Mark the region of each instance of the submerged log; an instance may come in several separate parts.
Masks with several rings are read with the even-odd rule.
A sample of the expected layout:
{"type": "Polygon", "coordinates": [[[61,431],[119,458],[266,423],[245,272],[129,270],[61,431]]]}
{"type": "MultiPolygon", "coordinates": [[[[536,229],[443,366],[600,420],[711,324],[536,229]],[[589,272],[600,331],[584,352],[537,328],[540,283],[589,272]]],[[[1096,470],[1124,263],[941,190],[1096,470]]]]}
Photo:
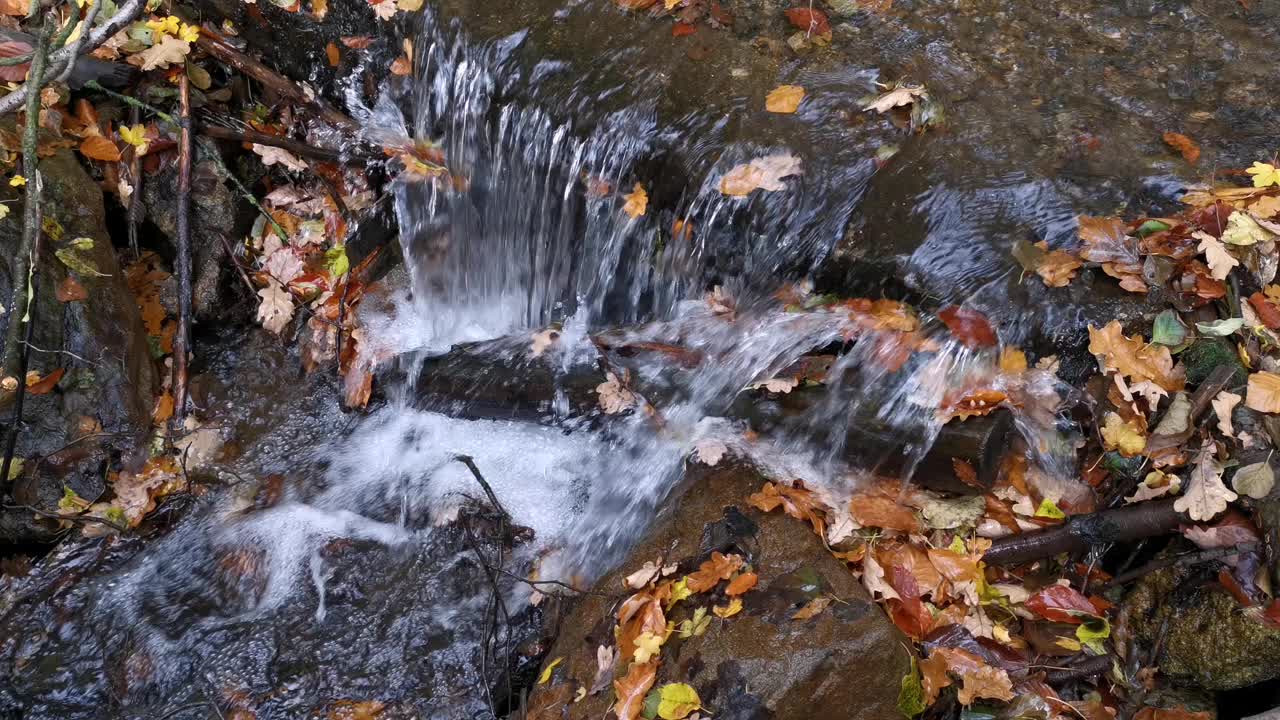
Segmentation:
{"type": "MultiPolygon", "coordinates": [[[[603,423],[597,387],[606,381],[605,370],[581,364],[559,374],[545,358],[529,358],[527,348],[505,340],[456,346],[446,354],[427,360],[416,376],[415,405],[463,418],[557,422],[577,418],[603,423]]],[[[972,494],[978,489],[961,483],[955,476],[953,460],[965,460],[975,468],[980,485],[990,487],[995,481],[1001,457],[1016,434],[1010,413],[1000,410],[990,415],[944,424],[928,451],[916,462],[913,478],[929,489],[972,494]]],[[[851,462],[892,475],[909,469],[913,458],[902,450],[904,445],[920,439],[906,436],[875,416],[875,407],[856,410],[843,429],[826,428],[826,439],[840,448],[840,455],[851,462]]],[[[784,394],[748,390],[725,400],[723,408],[710,408],[711,413],[745,421],[752,430],[770,436],[796,430],[796,421],[807,416],[827,398],[825,387],[801,387],[784,394]]],[[[664,372],[659,379],[632,380],[631,387],[660,411],[680,399],[683,391],[675,384],[663,384],[664,372]]]]}

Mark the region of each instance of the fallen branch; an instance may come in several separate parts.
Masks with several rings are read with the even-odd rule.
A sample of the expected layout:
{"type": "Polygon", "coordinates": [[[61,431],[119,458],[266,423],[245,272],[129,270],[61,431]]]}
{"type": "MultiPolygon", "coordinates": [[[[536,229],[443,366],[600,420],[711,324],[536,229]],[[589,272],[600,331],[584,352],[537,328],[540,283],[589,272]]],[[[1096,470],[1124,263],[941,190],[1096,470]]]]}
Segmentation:
{"type": "Polygon", "coordinates": [[[1182,524],[1191,522],[1187,517],[1173,509],[1174,499],[1149,501],[1070,517],[1064,524],[1037,531],[1009,536],[996,540],[982,559],[989,565],[1015,565],[1086,549],[1092,546],[1133,540],[1167,534],[1182,524]]]}
{"type": "MultiPolygon", "coordinates": [[[[47,74],[60,74],[77,61],[79,54],[87,53],[97,48],[135,19],[141,11],[145,4],[144,0],[127,0],[119,8],[116,14],[99,28],[89,33],[88,40],[73,47],[65,47],[48,57],[48,67],[55,68],[47,74]]],[[[0,99],[0,115],[15,111],[27,99],[29,82],[0,99]]],[[[34,76],[29,73],[29,78],[34,76]]],[[[35,95],[39,95],[38,89],[35,95]]]]}
{"type": "Polygon", "coordinates": [[[204,30],[196,44],[220,61],[245,75],[253,78],[278,94],[296,103],[315,108],[321,119],[336,128],[358,134],[360,127],[358,123],[323,100],[312,91],[305,90],[291,80],[231,46],[224,38],[212,31],[204,30]]]}
{"type": "Polygon", "coordinates": [[[1114,587],[1120,586],[1159,570],[1170,567],[1181,566],[1189,566],[1257,550],[1259,546],[1256,542],[1226,547],[1212,548],[1159,558],[1138,568],[1118,575],[1101,586],[1100,591],[1105,591],[1114,587]]]}
{"type": "Polygon", "coordinates": [[[64,515],[44,510],[28,505],[5,505],[4,509],[29,511],[41,517],[80,524],[100,524],[108,526],[122,534],[129,532],[128,528],[104,517],[73,515],[64,515]]]}
{"type": "MultiPolygon", "coordinates": [[[[89,36],[84,30],[92,27],[103,4],[102,2],[94,2],[89,8],[89,12],[83,20],[82,30],[77,38],[70,47],[70,56],[78,60],[82,49],[89,36]]],[[[67,62],[57,77],[57,82],[66,82],[75,68],[76,62],[67,62]]],[[[67,22],[67,37],[76,25],[73,12],[73,17],[67,22]]],[[[65,43],[65,35],[61,41],[65,43]]]]}
{"type": "Polygon", "coordinates": [[[188,359],[190,348],[192,304],[192,268],[190,226],[190,204],[192,157],[192,146],[190,81],[184,72],[179,78],[179,90],[181,114],[179,146],[176,224],[177,243],[178,325],[173,342],[173,366],[172,383],[174,398],[174,409],[173,418],[175,425],[180,425],[186,416],[188,377],[188,359]]]}
{"type": "Polygon", "coordinates": [[[22,421],[33,320],[31,314],[42,221],[41,193],[42,185],[37,151],[39,123],[40,91],[45,79],[52,25],[46,18],[36,44],[27,82],[35,88],[27,100],[22,150],[23,173],[27,178],[25,189],[22,243],[14,257],[13,265],[9,320],[5,345],[4,364],[5,376],[15,378],[17,387],[0,470],[0,488],[7,488],[19,430],[22,421]]]}
{"type": "Polygon", "coordinates": [[[365,165],[370,159],[358,156],[345,157],[338,151],[325,148],[316,147],[300,141],[277,135],[273,135],[248,128],[238,130],[217,125],[202,123],[198,128],[200,134],[216,139],[269,146],[281,148],[299,156],[354,165],[365,165]]]}

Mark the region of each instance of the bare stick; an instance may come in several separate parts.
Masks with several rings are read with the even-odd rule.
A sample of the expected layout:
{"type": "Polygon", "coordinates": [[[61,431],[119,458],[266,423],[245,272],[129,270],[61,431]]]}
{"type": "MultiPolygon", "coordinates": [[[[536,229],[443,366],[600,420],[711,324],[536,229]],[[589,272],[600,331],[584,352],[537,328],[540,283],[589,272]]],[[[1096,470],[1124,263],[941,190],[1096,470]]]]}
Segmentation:
{"type": "MultiPolygon", "coordinates": [[[[138,231],[141,220],[142,209],[141,196],[143,189],[142,155],[136,148],[129,166],[130,179],[134,188],[130,195],[127,210],[128,238],[135,261],[140,259],[140,252],[138,238],[138,231]]],[[[130,106],[130,125],[138,125],[141,121],[141,109],[136,106],[130,106]]]]}
{"type": "MultiPolygon", "coordinates": [[[[88,40],[77,48],[77,52],[89,52],[98,47],[135,19],[145,4],[143,0],[127,0],[113,17],[90,34],[88,40]]],[[[27,99],[29,83],[0,98],[0,115],[15,111],[27,99]]],[[[48,66],[55,69],[50,74],[63,72],[66,65],[78,59],[73,53],[73,47],[65,47],[47,58],[48,66]]],[[[34,76],[29,73],[29,78],[34,76]]]]}
{"type": "Polygon", "coordinates": [[[192,268],[190,228],[190,204],[192,157],[192,147],[190,85],[187,73],[182,73],[179,79],[179,87],[181,114],[178,167],[177,208],[177,269],[179,310],[178,327],[174,339],[173,368],[172,383],[174,394],[174,422],[179,425],[186,415],[188,380],[188,358],[190,347],[192,304],[192,287],[191,282],[192,268]]]}
{"type": "Polygon", "coordinates": [[[1190,520],[1173,509],[1174,500],[1155,500],[1071,517],[1063,525],[997,539],[982,558],[988,565],[1015,565],[1089,548],[1094,545],[1132,540],[1162,535],[1172,531],[1180,524],[1190,520]]]}
{"type": "Polygon", "coordinates": [[[7,487],[23,412],[27,369],[32,328],[31,301],[34,297],[34,284],[42,222],[42,209],[40,201],[42,186],[37,152],[40,104],[40,89],[44,80],[48,59],[47,53],[52,26],[46,19],[37,40],[27,82],[35,89],[27,100],[23,142],[23,171],[27,179],[25,197],[22,244],[14,258],[12,280],[13,294],[10,303],[10,319],[5,345],[4,366],[5,374],[17,380],[16,394],[0,470],[0,487],[7,487]],[[20,337],[26,341],[19,347],[20,337]]]}
{"type": "Polygon", "coordinates": [[[104,517],[77,515],[64,515],[44,510],[28,505],[6,505],[4,509],[15,509],[28,511],[43,517],[80,524],[86,524],[93,523],[105,525],[123,534],[128,532],[128,528],[122,525],[104,517]]]}
{"type": "Polygon", "coordinates": [[[367,165],[368,159],[358,156],[343,158],[340,152],[325,148],[316,147],[300,141],[247,128],[238,130],[210,124],[202,123],[199,127],[199,132],[207,137],[282,148],[296,155],[334,162],[340,162],[353,165],[367,165]]]}
{"type": "MultiPolygon", "coordinates": [[[[81,50],[89,36],[89,31],[93,25],[100,9],[104,3],[95,1],[90,7],[87,15],[84,19],[79,36],[70,46],[70,56],[78,61],[81,50]]],[[[75,67],[76,62],[67,62],[57,78],[56,82],[66,82],[75,67]]],[[[68,22],[68,28],[72,28],[76,25],[74,17],[79,12],[73,12],[73,16],[68,22]]]]}

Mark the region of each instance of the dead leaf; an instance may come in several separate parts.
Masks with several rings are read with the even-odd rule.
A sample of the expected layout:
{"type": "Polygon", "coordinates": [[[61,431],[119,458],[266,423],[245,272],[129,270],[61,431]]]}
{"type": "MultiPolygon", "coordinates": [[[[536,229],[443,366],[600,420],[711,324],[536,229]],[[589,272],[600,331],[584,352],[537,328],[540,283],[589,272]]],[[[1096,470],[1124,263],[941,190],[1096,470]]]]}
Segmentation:
{"type": "Polygon", "coordinates": [[[64,368],[59,368],[33,383],[28,379],[26,390],[29,395],[43,395],[52,391],[65,372],[64,368]]]}
{"type": "MultiPolygon", "coordinates": [[[[1185,492],[1174,504],[1174,509],[1179,512],[1184,512],[1194,521],[1202,522],[1209,521],[1227,508],[1229,502],[1236,500],[1238,496],[1224,485],[1221,478],[1223,469],[1216,459],[1213,442],[1206,442],[1200,451],[1189,477],[1185,492]]],[[[1280,377],[1276,377],[1279,384],[1280,377]]]]}
{"type": "Polygon", "coordinates": [[[84,287],[72,276],[68,275],[57,287],[55,293],[57,300],[64,303],[69,302],[82,301],[88,299],[88,294],[84,287]]]}
{"type": "Polygon", "coordinates": [[[1070,284],[1079,268],[1083,266],[1083,262],[1075,256],[1062,250],[1056,250],[1048,251],[1046,242],[1042,241],[1036,244],[1048,252],[1040,259],[1036,267],[1036,272],[1049,287],[1064,287],[1070,284]]]}
{"type": "Polygon", "coordinates": [[[646,561],[644,565],[638,570],[629,575],[624,578],[625,585],[631,589],[638,590],[644,587],[657,578],[661,567],[653,561],[646,561]]]}
{"type": "Polygon", "coordinates": [[[808,620],[820,614],[830,606],[832,602],[832,597],[828,595],[821,595],[808,602],[805,606],[792,615],[792,620],[808,620]]]}
{"type": "Polygon", "coordinates": [[[923,528],[914,511],[897,503],[894,499],[874,492],[855,494],[850,501],[850,514],[859,525],[918,534],[923,528]]]}
{"type": "Polygon", "coordinates": [[[1089,350],[1101,360],[1106,370],[1117,372],[1134,382],[1151,381],[1166,391],[1175,391],[1181,389],[1182,382],[1175,376],[1172,356],[1168,347],[1146,343],[1141,337],[1130,338],[1123,335],[1122,327],[1119,321],[1113,320],[1100,330],[1090,325],[1089,329],[1090,341],[1089,350]]]}
{"type": "Polygon", "coordinates": [[[636,405],[636,396],[620,382],[618,378],[612,372],[608,372],[604,383],[597,385],[598,403],[605,414],[618,414],[636,405]]]}
{"type": "Polygon", "coordinates": [[[1162,137],[1165,143],[1175,150],[1179,151],[1184,159],[1191,164],[1196,164],[1201,154],[1201,150],[1197,143],[1189,137],[1180,133],[1170,132],[1165,132],[1162,137]]]}
{"type": "Polygon", "coordinates": [[[936,700],[941,689],[952,684],[951,674],[957,676],[962,683],[957,696],[962,705],[968,705],[978,698],[988,698],[1007,701],[1013,699],[1012,683],[1005,670],[988,665],[980,656],[960,648],[935,647],[927,659],[919,662],[926,705],[932,705],[936,700]]]}
{"type": "Polygon", "coordinates": [[[1240,264],[1238,260],[1226,250],[1226,246],[1221,241],[1202,231],[1197,231],[1191,236],[1200,241],[1197,250],[1205,255],[1207,264],[1214,279],[1223,280],[1230,274],[1231,270],[1240,264]]]}
{"type": "Polygon", "coordinates": [[[1218,428],[1227,437],[1235,437],[1232,422],[1232,413],[1235,407],[1240,403],[1243,398],[1236,394],[1221,390],[1211,403],[1218,421],[1218,428]]]}
{"type": "Polygon", "coordinates": [[[292,171],[304,171],[308,169],[307,163],[286,150],[281,148],[253,143],[252,148],[253,152],[260,156],[262,163],[267,166],[279,164],[292,171]]]}
{"type": "Polygon", "coordinates": [[[820,10],[805,8],[791,8],[784,11],[788,21],[795,27],[805,33],[829,38],[832,31],[826,14],[820,10]]]}
{"type": "Polygon", "coordinates": [[[725,592],[727,596],[732,597],[744,594],[754,588],[758,582],[758,575],[753,572],[746,572],[740,574],[732,579],[726,587],[725,592]]]}
{"type": "Polygon", "coordinates": [[[130,64],[138,66],[143,72],[155,69],[166,68],[171,64],[184,62],[191,49],[190,43],[168,34],[161,35],[154,46],[136,54],[129,56],[127,60],[130,64]]]}
{"type": "Polygon", "coordinates": [[[1280,375],[1268,372],[1262,371],[1250,375],[1248,379],[1247,394],[1245,403],[1248,408],[1265,413],[1280,413],[1280,375]]]}
{"type": "Polygon", "coordinates": [[[333,42],[329,42],[325,49],[328,62],[331,67],[337,67],[340,63],[340,52],[337,46],[333,42]]]}
{"type": "Polygon", "coordinates": [[[617,658],[617,650],[611,646],[599,645],[597,651],[597,671],[589,691],[589,695],[596,695],[607,686],[612,679],[617,658]]]}
{"type": "Polygon", "coordinates": [[[780,85],[769,93],[766,99],[766,110],[773,113],[788,114],[795,113],[806,94],[805,88],[798,85],[780,85]]]}
{"type": "Polygon", "coordinates": [[[733,168],[721,179],[720,190],[722,194],[733,197],[745,197],[755,190],[775,191],[786,190],[786,185],[782,182],[782,178],[800,174],[802,169],[800,159],[785,152],[756,159],[733,168]]]}
{"type": "Polygon", "coordinates": [[[554,328],[547,328],[531,335],[531,342],[530,349],[531,357],[539,357],[559,339],[559,332],[554,328]]]}
{"type": "Polygon", "coordinates": [[[917,98],[925,96],[927,92],[923,86],[912,86],[901,84],[877,97],[863,106],[863,110],[873,110],[880,113],[884,113],[894,108],[914,103],[917,98]]]}
{"type": "Polygon", "coordinates": [[[1118,451],[1123,457],[1133,457],[1142,453],[1146,446],[1146,437],[1142,432],[1133,422],[1122,419],[1119,414],[1112,412],[1107,412],[1104,418],[1104,424],[1099,430],[1105,449],[1118,451]]]}
{"type": "Polygon", "coordinates": [[[704,438],[697,441],[694,446],[694,455],[697,460],[702,463],[709,466],[715,466],[721,460],[728,450],[724,442],[715,438],[704,438]]]}
{"type": "Polygon", "coordinates": [[[792,487],[786,485],[766,482],[761,491],[748,496],[748,502],[761,511],[769,512],[781,506],[787,515],[797,519],[809,521],[819,536],[826,536],[826,508],[812,492],[803,487],[802,483],[796,480],[796,486],[792,487]]]}
{"type": "Polygon", "coordinates": [[[739,569],[743,566],[744,561],[740,555],[734,554],[725,555],[719,552],[713,552],[711,558],[701,564],[699,570],[687,576],[687,588],[696,593],[704,592],[713,588],[722,580],[727,580],[739,569]]]}
{"type": "Polygon", "coordinates": [[[121,158],[121,152],[113,141],[102,135],[90,135],[84,139],[79,148],[81,154],[91,159],[107,162],[118,162],[121,158]]]}
{"type": "Polygon", "coordinates": [[[950,306],[938,311],[938,317],[957,339],[968,348],[977,348],[995,346],[997,342],[997,336],[984,314],[958,306],[950,306]]]}
{"type": "Polygon", "coordinates": [[[374,41],[373,36],[344,36],[339,39],[344,46],[353,49],[367,49],[374,41]]]}
{"type": "Polygon", "coordinates": [[[625,200],[623,211],[630,217],[634,219],[645,215],[647,209],[648,197],[646,192],[641,184],[636,182],[632,192],[624,196],[625,200]]]}
{"type": "Polygon", "coordinates": [[[264,328],[279,335],[291,320],[294,310],[293,297],[280,283],[269,279],[267,287],[258,291],[261,301],[258,309],[257,318],[264,328]]]}
{"type": "Polygon", "coordinates": [[[620,679],[615,679],[613,683],[617,700],[613,708],[618,720],[635,720],[640,714],[643,708],[645,696],[653,685],[656,679],[657,661],[652,661],[644,664],[632,663],[626,676],[620,679]]]}

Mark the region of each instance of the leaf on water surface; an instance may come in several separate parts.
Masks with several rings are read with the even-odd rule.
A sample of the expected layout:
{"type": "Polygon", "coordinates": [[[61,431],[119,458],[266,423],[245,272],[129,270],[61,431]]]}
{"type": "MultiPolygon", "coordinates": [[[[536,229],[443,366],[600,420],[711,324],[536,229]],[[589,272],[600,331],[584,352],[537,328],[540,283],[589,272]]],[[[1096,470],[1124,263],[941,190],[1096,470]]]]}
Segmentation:
{"type": "MultiPolygon", "coordinates": [[[[1054,250],[1046,252],[1035,268],[1036,272],[1049,287],[1065,287],[1069,284],[1083,264],[1079,258],[1067,252],[1060,250],[1054,250]]],[[[1039,245],[1047,251],[1047,243],[1042,241],[1039,245]]]]}
{"type": "Polygon", "coordinates": [[[1242,396],[1224,390],[1214,397],[1211,403],[1218,421],[1218,428],[1226,437],[1235,437],[1232,422],[1232,413],[1234,409],[1242,400],[1242,396]]]}
{"type": "Polygon", "coordinates": [[[833,598],[828,595],[821,595],[811,600],[802,608],[792,615],[792,620],[809,620],[819,615],[823,612],[831,605],[833,598]]]}
{"type": "Polygon", "coordinates": [[[624,196],[625,200],[623,211],[630,217],[634,219],[645,215],[647,210],[648,198],[647,194],[642,185],[636,182],[632,192],[624,196]]]}
{"type": "Polygon", "coordinates": [[[979,312],[958,306],[950,306],[938,311],[938,317],[957,339],[965,346],[972,349],[995,346],[997,342],[997,336],[985,315],[979,312]]]}
{"type": "Polygon", "coordinates": [[[1190,474],[1184,494],[1174,503],[1175,511],[1186,513],[1194,521],[1209,521],[1227,508],[1229,502],[1236,500],[1238,496],[1224,485],[1221,478],[1223,469],[1214,456],[1214,443],[1207,441],[1201,449],[1190,474]]]}
{"type": "Polygon", "coordinates": [[[1264,371],[1260,371],[1249,376],[1245,403],[1248,408],[1265,413],[1280,413],[1280,375],[1264,371]]]}
{"type": "Polygon", "coordinates": [[[775,191],[786,190],[786,185],[782,182],[783,178],[800,174],[802,170],[801,160],[787,152],[777,154],[755,159],[748,163],[735,166],[721,179],[720,190],[722,194],[733,197],[745,197],[755,190],[775,191]]]}
{"type": "Polygon", "coordinates": [[[962,682],[957,696],[962,705],[968,705],[978,698],[988,698],[1007,701],[1013,699],[1012,683],[1005,670],[988,665],[980,656],[960,648],[937,647],[919,665],[921,673],[926,705],[933,705],[942,689],[952,684],[953,673],[962,682]]]}
{"type": "Polygon", "coordinates": [[[632,663],[625,677],[613,681],[616,699],[613,709],[619,720],[634,720],[639,716],[644,704],[645,696],[654,683],[656,678],[657,663],[652,661],[647,663],[632,663]]]}
{"type": "Polygon", "coordinates": [[[927,95],[926,89],[922,86],[913,86],[902,84],[898,85],[865,103],[863,109],[867,111],[875,111],[883,114],[894,108],[911,104],[915,102],[917,98],[921,98],[927,95]]]}
{"type": "Polygon", "coordinates": [[[1197,163],[1201,153],[1201,150],[1197,143],[1189,137],[1180,133],[1170,132],[1165,132],[1162,137],[1165,143],[1179,152],[1186,161],[1191,164],[1197,163]]]}
{"type": "Polygon", "coordinates": [[[766,99],[766,110],[773,113],[788,114],[796,112],[806,93],[805,89],[798,85],[780,85],[770,92],[766,99]]]}
{"type": "Polygon", "coordinates": [[[726,619],[735,615],[742,610],[743,604],[741,598],[735,597],[729,601],[728,606],[713,606],[713,613],[719,618],[726,619]]]}

